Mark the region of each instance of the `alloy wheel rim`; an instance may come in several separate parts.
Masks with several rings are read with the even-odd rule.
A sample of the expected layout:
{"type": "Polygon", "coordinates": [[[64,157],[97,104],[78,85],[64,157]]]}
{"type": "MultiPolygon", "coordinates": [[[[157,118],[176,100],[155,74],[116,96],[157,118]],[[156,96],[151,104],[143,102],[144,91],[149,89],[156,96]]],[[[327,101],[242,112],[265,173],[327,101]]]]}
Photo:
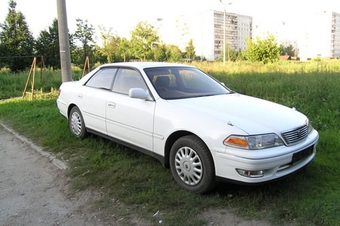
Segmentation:
{"type": "Polygon", "coordinates": [[[79,135],[81,133],[82,123],[80,115],[78,112],[74,112],[71,117],[71,128],[73,133],[77,135],[79,135]]]}
{"type": "Polygon", "coordinates": [[[181,147],[177,152],[175,156],[175,168],[177,173],[179,177],[185,184],[193,186],[198,184],[201,180],[203,175],[203,167],[202,162],[198,154],[192,148],[188,147],[181,147]]]}

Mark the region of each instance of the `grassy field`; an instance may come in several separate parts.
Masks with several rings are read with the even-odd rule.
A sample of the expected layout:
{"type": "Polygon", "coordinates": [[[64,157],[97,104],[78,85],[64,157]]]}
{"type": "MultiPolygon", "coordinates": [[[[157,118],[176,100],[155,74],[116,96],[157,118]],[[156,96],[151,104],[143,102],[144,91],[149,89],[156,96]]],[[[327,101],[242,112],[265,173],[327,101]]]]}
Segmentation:
{"type": "MultiPolygon", "coordinates": [[[[50,92],[52,89],[57,90],[61,83],[61,72],[57,70],[56,71],[52,70],[44,69],[42,70],[38,69],[32,72],[28,71],[21,72],[13,74],[7,70],[3,69],[4,70],[0,70],[0,100],[15,97],[22,97],[26,87],[26,92],[27,96],[30,96],[32,92],[32,88],[35,90],[33,91],[38,93],[50,92]]],[[[77,80],[81,78],[82,72],[81,70],[73,70],[73,79],[77,80]]]]}
{"type": "MultiPolygon", "coordinates": [[[[33,101],[27,99],[13,99],[0,102],[0,119],[22,134],[35,141],[68,162],[72,166],[67,175],[72,178],[74,190],[95,189],[106,195],[93,206],[103,210],[111,217],[129,219],[131,213],[135,213],[156,225],[161,218],[164,225],[195,225],[205,225],[205,220],[197,217],[207,209],[228,210],[246,219],[266,219],[276,224],[294,223],[298,225],[340,225],[340,170],[338,166],[340,161],[340,96],[337,92],[340,88],[340,60],[331,61],[297,62],[282,62],[270,65],[237,63],[218,64],[214,63],[195,63],[199,68],[210,73],[235,91],[273,101],[291,107],[295,107],[309,117],[320,135],[316,158],[306,169],[286,179],[265,185],[249,187],[222,183],[213,191],[204,195],[196,195],[179,188],[172,178],[170,170],[163,168],[157,160],[96,136],[91,136],[84,140],[75,139],[68,130],[66,119],[60,115],[56,107],[56,92],[48,95],[41,95],[33,101]],[[116,210],[119,203],[124,203],[126,208],[121,209],[114,217],[109,214],[116,210]],[[156,217],[152,217],[158,210],[160,214],[156,217]]],[[[15,83],[25,84],[28,75],[13,75],[0,71],[0,99],[22,95],[22,86],[15,83]]],[[[60,73],[49,72],[48,82],[36,86],[38,90],[56,90],[60,83],[60,73]]]]}

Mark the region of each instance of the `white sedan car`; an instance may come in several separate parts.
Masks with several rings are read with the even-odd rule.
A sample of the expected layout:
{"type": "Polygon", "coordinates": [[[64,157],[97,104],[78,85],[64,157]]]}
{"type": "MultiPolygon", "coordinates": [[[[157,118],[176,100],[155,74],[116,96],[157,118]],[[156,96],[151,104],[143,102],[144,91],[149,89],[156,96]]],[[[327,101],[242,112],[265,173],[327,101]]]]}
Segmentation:
{"type": "Polygon", "coordinates": [[[57,105],[60,111],[68,120],[70,130],[76,137],[83,138],[89,133],[94,133],[155,157],[165,166],[170,168],[175,181],[183,188],[196,193],[203,193],[212,189],[218,181],[229,181],[250,184],[257,184],[278,179],[297,171],[312,161],[316,153],[316,147],[319,137],[318,133],[311,125],[308,118],[294,108],[290,108],[264,100],[239,94],[234,92],[212,77],[195,67],[177,64],[149,62],[113,63],[100,66],[78,81],[66,82],[61,85],[57,105]]]}

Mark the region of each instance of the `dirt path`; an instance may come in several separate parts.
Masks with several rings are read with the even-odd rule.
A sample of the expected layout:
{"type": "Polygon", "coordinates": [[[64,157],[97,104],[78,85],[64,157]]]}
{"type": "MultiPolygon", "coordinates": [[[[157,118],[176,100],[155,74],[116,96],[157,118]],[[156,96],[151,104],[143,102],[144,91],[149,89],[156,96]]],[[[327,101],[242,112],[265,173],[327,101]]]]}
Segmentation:
{"type": "Polygon", "coordinates": [[[40,149],[40,154],[26,143],[22,141],[12,134],[0,126],[0,225],[18,225],[33,226],[46,225],[101,225],[101,222],[96,219],[95,215],[84,212],[87,208],[86,203],[88,198],[84,199],[78,197],[66,195],[67,185],[65,178],[63,178],[62,168],[67,166],[45,154],[40,149]],[[62,164],[57,168],[58,163],[62,164]],[[56,164],[51,164],[52,161],[56,164]]]}
{"type": "MultiPolygon", "coordinates": [[[[109,220],[106,218],[100,219],[100,213],[95,213],[90,210],[90,204],[95,197],[88,194],[71,194],[63,170],[67,168],[66,164],[48,153],[43,151],[42,149],[4,125],[0,121],[0,226],[24,225],[28,226],[63,225],[67,226],[82,225],[86,226],[107,225],[120,225],[120,222],[109,220]]],[[[261,221],[245,221],[237,217],[225,210],[210,210],[199,216],[204,218],[208,221],[207,225],[220,226],[225,225],[236,226],[270,226],[269,222],[261,221]]],[[[132,216],[131,220],[125,221],[123,225],[148,225],[148,223],[136,216],[132,216]]]]}

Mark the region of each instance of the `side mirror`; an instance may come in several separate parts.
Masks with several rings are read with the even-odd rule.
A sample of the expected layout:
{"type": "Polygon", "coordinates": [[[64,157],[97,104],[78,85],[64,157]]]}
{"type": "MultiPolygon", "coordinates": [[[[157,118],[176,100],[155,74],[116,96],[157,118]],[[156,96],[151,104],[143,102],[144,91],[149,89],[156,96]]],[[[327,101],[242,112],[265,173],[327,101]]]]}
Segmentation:
{"type": "Polygon", "coordinates": [[[149,93],[144,90],[145,89],[139,88],[131,88],[129,91],[129,97],[133,98],[146,100],[149,99],[149,93]]]}

